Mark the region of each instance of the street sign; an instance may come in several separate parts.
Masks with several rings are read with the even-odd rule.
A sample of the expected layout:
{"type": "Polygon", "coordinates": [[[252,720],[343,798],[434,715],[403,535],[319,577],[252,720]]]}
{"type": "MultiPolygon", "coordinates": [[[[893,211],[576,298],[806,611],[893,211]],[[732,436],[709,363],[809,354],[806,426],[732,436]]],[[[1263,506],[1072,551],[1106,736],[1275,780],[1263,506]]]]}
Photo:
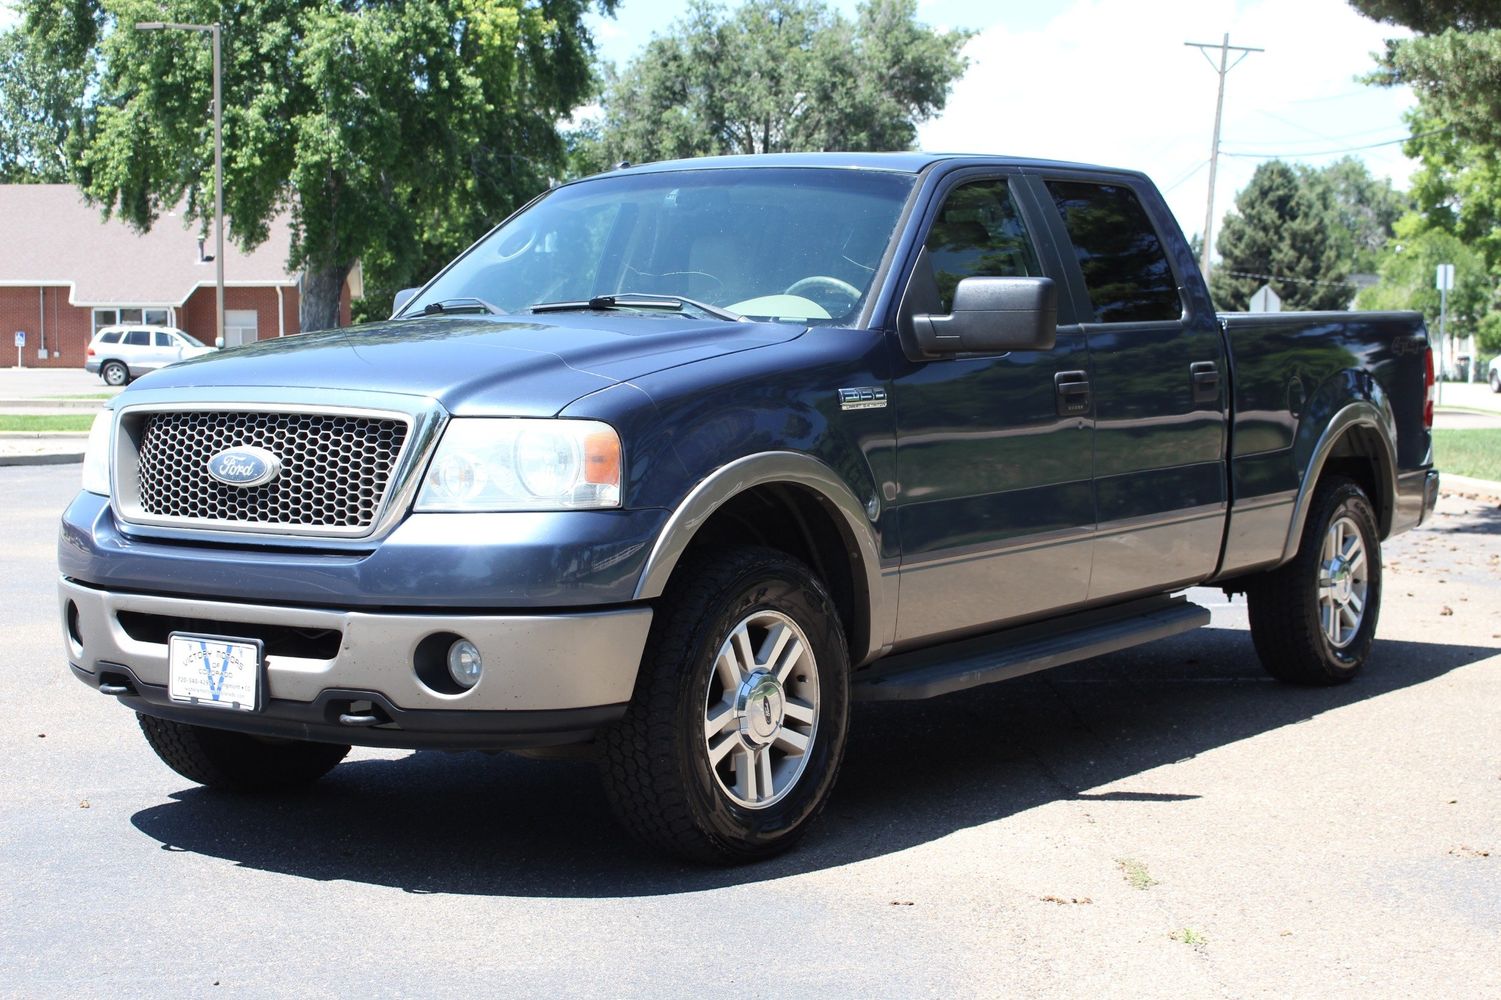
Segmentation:
{"type": "Polygon", "coordinates": [[[26,345],[26,335],[25,331],[16,331],[14,337],[14,345],[18,348],[24,348],[26,345]]]}
{"type": "Polygon", "coordinates": [[[1281,311],[1282,301],[1276,292],[1268,285],[1263,285],[1251,296],[1248,309],[1254,313],[1275,313],[1281,311]]]}
{"type": "Polygon", "coordinates": [[[1455,269],[1453,264],[1439,264],[1436,269],[1436,290],[1445,291],[1453,290],[1455,269]]]}

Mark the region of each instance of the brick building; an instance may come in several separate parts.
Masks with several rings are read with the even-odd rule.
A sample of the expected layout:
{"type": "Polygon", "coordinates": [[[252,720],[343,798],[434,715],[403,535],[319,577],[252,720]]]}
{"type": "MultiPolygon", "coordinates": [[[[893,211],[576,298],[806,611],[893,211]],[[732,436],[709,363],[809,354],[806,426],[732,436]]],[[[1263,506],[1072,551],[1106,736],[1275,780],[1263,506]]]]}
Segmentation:
{"type": "MultiPolygon", "coordinates": [[[[23,361],[26,367],[81,367],[91,335],[102,326],[136,322],[179,327],[210,345],[215,339],[215,269],[212,239],[200,246],[197,226],[186,227],[178,213],[164,214],[148,234],[137,233],[118,218],[103,222],[99,209],[85,204],[76,188],[68,185],[0,185],[0,367],[15,367],[14,332],[27,333],[23,361]]],[[[287,219],[273,221],[269,239],[248,255],[225,240],[225,346],[299,333],[299,277],[285,270],[290,237],[287,219]]],[[[348,323],[352,284],[345,284],[340,323],[348,323]]],[[[358,284],[358,268],[350,282],[358,284]]]]}

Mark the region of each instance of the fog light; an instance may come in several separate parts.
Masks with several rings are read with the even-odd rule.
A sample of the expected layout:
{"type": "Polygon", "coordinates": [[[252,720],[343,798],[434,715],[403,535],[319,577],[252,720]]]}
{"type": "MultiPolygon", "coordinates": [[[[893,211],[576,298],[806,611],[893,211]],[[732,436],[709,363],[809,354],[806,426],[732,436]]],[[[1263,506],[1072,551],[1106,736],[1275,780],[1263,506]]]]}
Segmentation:
{"type": "Polygon", "coordinates": [[[465,690],[471,688],[479,681],[483,668],[482,658],[478,649],[470,641],[461,639],[452,644],[448,650],[447,659],[449,673],[455,683],[465,690]]]}

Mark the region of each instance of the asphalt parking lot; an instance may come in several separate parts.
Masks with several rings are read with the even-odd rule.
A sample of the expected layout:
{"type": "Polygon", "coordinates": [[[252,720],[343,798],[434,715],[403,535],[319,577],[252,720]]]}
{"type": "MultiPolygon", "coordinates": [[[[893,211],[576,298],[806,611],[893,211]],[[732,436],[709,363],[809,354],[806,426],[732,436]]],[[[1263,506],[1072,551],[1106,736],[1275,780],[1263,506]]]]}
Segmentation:
{"type": "Polygon", "coordinates": [[[0,584],[0,702],[10,723],[0,735],[0,994],[8,996],[574,996],[1157,997],[1483,997],[1501,994],[1501,504],[1447,495],[1433,524],[1389,543],[1380,639],[1366,676],[1341,689],[1290,689],[1264,677],[1244,630],[1244,607],[1206,590],[1194,595],[1215,606],[1213,627],[1116,655],[927,703],[860,706],[841,782],[824,820],[796,853],[758,866],[720,871],[665,864],[616,831],[588,763],[487,755],[359,751],[307,794],[233,797],[198,790],[156,762],[126,711],[68,675],[54,619],[53,524],[76,485],[78,467],[0,468],[5,545],[0,584]]]}

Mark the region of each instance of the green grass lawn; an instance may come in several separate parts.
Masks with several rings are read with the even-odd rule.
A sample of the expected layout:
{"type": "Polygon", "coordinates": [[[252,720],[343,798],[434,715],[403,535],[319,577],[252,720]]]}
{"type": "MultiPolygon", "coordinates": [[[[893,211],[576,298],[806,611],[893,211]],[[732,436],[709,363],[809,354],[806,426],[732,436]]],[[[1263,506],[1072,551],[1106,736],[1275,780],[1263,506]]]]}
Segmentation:
{"type": "Polygon", "coordinates": [[[1493,481],[1501,481],[1501,429],[1477,429],[1459,430],[1434,430],[1435,464],[1443,472],[1493,481]]]}
{"type": "Polygon", "coordinates": [[[116,393],[104,392],[91,394],[58,395],[41,397],[42,399],[47,400],[80,401],[78,400],[107,400],[113,398],[116,393]]]}
{"type": "Polygon", "coordinates": [[[0,414],[0,432],[59,432],[88,431],[94,418],[92,413],[80,414],[0,414]]]}

